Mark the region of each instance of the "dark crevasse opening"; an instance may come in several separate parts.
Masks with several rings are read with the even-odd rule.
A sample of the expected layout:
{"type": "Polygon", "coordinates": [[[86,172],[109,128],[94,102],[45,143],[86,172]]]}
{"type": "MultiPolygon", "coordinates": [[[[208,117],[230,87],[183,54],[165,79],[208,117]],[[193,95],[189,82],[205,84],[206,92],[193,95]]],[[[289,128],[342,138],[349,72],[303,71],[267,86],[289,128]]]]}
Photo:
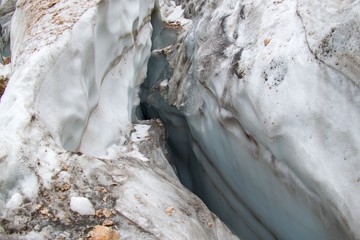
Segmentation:
{"type": "Polygon", "coordinates": [[[153,28],[152,43],[152,52],[148,62],[148,69],[147,76],[140,88],[140,105],[137,111],[138,118],[146,120],[149,119],[160,119],[165,127],[167,138],[167,145],[169,152],[168,160],[173,167],[182,184],[204,201],[208,208],[216,214],[235,234],[239,234],[237,226],[240,221],[243,225],[243,221],[239,220],[235,222],[233,216],[237,216],[238,213],[231,213],[237,211],[228,200],[226,194],[231,191],[231,187],[222,184],[225,180],[216,181],[222,178],[216,166],[203,150],[195,136],[192,136],[191,129],[184,113],[168,103],[162,94],[163,89],[168,87],[165,83],[172,77],[173,71],[163,50],[176,43],[177,37],[177,32],[173,29],[165,28],[160,15],[159,11],[155,10],[152,15],[152,24],[153,28]],[[199,160],[197,156],[202,156],[199,160]],[[197,150],[197,154],[193,151],[197,150]]]}
{"type": "MultiPolygon", "coordinates": [[[[173,29],[164,27],[159,11],[155,10],[153,13],[151,22],[153,27],[152,44],[152,52],[148,62],[148,69],[147,76],[140,88],[140,105],[136,112],[139,119],[160,119],[164,125],[167,135],[167,146],[170,153],[168,157],[169,162],[173,167],[182,184],[204,201],[208,208],[216,214],[235,234],[241,235],[238,225],[246,226],[244,228],[252,229],[247,222],[258,221],[246,206],[235,204],[242,199],[236,197],[238,193],[228,185],[216,165],[208,154],[204,152],[197,136],[193,136],[187,119],[183,112],[168,103],[162,94],[164,88],[168,87],[166,83],[173,76],[173,70],[169,63],[165,52],[168,47],[174,45],[177,39],[177,32],[173,29]],[[237,217],[246,214],[250,219],[246,222],[237,217]],[[236,201],[229,201],[229,196],[235,196],[236,201]]],[[[254,236],[261,236],[261,233],[254,233],[255,229],[246,231],[250,231],[249,235],[254,236]]],[[[273,235],[269,229],[265,229],[266,235],[273,235]]],[[[262,223],[256,223],[261,225],[261,228],[265,228],[262,223]]]]}
{"type": "MultiPolygon", "coordinates": [[[[140,118],[145,119],[160,119],[164,124],[167,135],[167,144],[170,151],[169,161],[174,168],[181,182],[190,190],[194,192],[195,188],[193,178],[195,166],[197,164],[196,157],[191,146],[191,136],[189,127],[185,116],[178,110],[165,102],[159,91],[161,83],[165,79],[170,79],[172,75],[172,70],[164,54],[160,51],[154,51],[151,55],[148,64],[148,68],[147,77],[141,86],[140,91],[140,109],[137,111],[140,118]]],[[[163,28],[163,24],[159,10],[153,10],[151,23],[153,27],[152,42],[152,50],[157,49],[161,49],[175,43],[177,36],[176,32],[171,29],[167,29],[163,28]]]]}

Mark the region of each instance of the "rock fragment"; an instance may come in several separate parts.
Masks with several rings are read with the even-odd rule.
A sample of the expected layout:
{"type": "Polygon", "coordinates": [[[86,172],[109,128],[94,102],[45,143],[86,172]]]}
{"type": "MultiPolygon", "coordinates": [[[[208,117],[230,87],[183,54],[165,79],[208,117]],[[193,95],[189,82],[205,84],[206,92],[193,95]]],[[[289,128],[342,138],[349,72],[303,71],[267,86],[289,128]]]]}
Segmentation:
{"type": "Polygon", "coordinates": [[[60,190],[63,192],[68,191],[71,187],[72,186],[68,183],[64,183],[61,187],[60,190]]]}
{"type": "Polygon", "coordinates": [[[106,226],[110,226],[114,225],[114,222],[108,219],[106,219],[105,221],[104,219],[103,225],[106,226]]]}
{"type": "Polygon", "coordinates": [[[264,39],[263,43],[264,43],[265,46],[267,46],[270,42],[272,40],[268,39],[264,39]]]}
{"type": "Polygon", "coordinates": [[[170,216],[172,216],[172,215],[175,211],[174,207],[169,207],[166,209],[166,213],[170,216]]]}
{"type": "Polygon", "coordinates": [[[118,232],[109,227],[98,225],[94,227],[94,228],[88,235],[87,239],[94,240],[119,240],[120,238],[118,232]]]}

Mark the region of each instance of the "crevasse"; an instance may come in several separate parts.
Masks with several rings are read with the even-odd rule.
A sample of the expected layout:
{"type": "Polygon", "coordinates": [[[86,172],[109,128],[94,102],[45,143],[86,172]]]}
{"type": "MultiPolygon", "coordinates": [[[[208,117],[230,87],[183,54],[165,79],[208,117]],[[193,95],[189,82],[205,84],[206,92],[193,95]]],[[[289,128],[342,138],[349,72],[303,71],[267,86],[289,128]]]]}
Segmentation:
{"type": "Polygon", "coordinates": [[[142,86],[142,108],[145,118],[161,118],[167,130],[169,145],[172,151],[172,161],[183,184],[193,191],[242,239],[356,239],[356,220],[349,214],[348,206],[358,209],[351,198],[345,201],[339,193],[350,194],[347,189],[354,189],[355,172],[346,170],[351,164],[358,170],[358,163],[343,163],[342,153],[351,151],[357,139],[351,137],[337,146],[338,153],[328,149],[333,138],[341,137],[338,130],[347,132],[346,126],[339,119],[350,111],[351,121],[356,125],[359,117],[350,102],[342,114],[340,109],[327,106],[330,102],[333,107],[347,98],[342,89],[344,85],[353,86],[351,79],[313,59],[313,52],[309,51],[301,22],[296,14],[305,6],[298,7],[295,2],[258,4],[246,3],[242,6],[236,1],[214,1],[210,3],[191,1],[184,5],[186,15],[194,21],[191,28],[180,34],[176,42],[171,36],[173,30],[166,27],[166,16],[161,16],[165,22],[163,26],[154,20],[153,51],[149,61],[147,78],[142,86]],[[273,13],[278,19],[292,18],[279,29],[272,19],[273,13]],[[268,47],[267,36],[269,29],[273,30],[274,46],[268,47]],[[284,35],[292,42],[280,42],[284,35]],[[338,90],[332,87],[341,81],[338,90]],[[336,176],[341,176],[342,181],[336,182],[336,176]],[[333,127],[324,129],[321,124],[333,127]],[[322,102],[327,107],[317,105],[322,102]],[[339,166],[343,167],[341,171],[337,172],[339,166]],[[249,16],[245,17],[245,8],[249,16]],[[260,21],[265,18],[270,21],[260,21]]]}
{"type": "MultiPolygon", "coordinates": [[[[325,64],[328,59],[315,48],[320,37],[307,29],[316,26],[312,21],[327,22],[306,17],[310,10],[317,11],[310,1],[259,1],[255,3],[246,0],[241,6],[238,1],[187,1],[185,15],[195,21],[186,35],[178,39],[173,30],[162,29],[162,16],[153,16],[154,36],[150,22],[155,1],[130,1],[101,1],[97,9],[93,8],[83,15],[71,31],[67,31],[46,56],[34,55],[45,60],[36,66],[37,71],[17,72],[16,77],[29,74],[29,80],[37,80],[23,85],[32,89],[22,96],[8,94],[2,112],[11,111],[11,106],[20,106],[34,111],[45,124],[57,144],[70,151],[79,151],[95,156],[105,156],[112,145],[121,145],[134,116],[159,117],[167,128],[173,163],[183,184],[196,193],[243,239],[356,239],[358,235],[359,189],[355,186],[359,165],[355,160],[358,155],[358,136],[348,129],[358,129],[359,117],[356,98],[358,90],[340,70],[325,64]],[[135,110],[139,103],[138,90],[146,74],[141,94],[143,114],[135,110]],[[33,110],[31,100],[28,96],[37,96],[33,110]],[[283,24],[278,29],[276,22],[283,24]],[[150,58],[151,45],[154,51],[150,58]]],[[[27,121],[14,122],[3,117],[12,127],[27,121]]],[[[350,76],[358,76],[356,71],[345,67],[350,76]]],[[[20,51],[14,50],[14,61],[20,51]]],[[[333,43],[323,40],[322,45],[333,43]]],[[[23,17],[19,11],[15,17],[23,17]]],[[[10,88],[17,86],[16,80],[10,88]]]]}

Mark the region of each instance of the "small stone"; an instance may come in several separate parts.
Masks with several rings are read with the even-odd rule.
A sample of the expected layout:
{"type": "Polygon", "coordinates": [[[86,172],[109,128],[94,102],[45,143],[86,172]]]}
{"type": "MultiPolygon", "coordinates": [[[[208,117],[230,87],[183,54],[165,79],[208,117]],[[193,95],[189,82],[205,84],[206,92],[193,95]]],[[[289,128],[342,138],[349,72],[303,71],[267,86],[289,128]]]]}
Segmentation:
{"type": "Polygon", "coordinates": [[[264,39],[263,43],[264,43],[265,46],[267,46],[270,42],[272,40],[268,39],[264,39]]]}
{"type": "Polygon", "coordinates": [[[98,225],[94,227],[94,228],[88,235],[90,240],[120,240],[120,238],[118,232],[114,230],[109,227],[98,225]]]}
{"type": "Polygon", "coordinates": [[[103,193],[107,193],[107,189],[103,187],[98,187],[94,189],[97,191],[99,191],[103,193]]]}
{"type": "Polygon", "coordinates": [[[102,199],[103,202],[106,202],[108,198],[108,196],[104,196],[102,199]]]}
{"type": "Polygon", "coordinates": [[[37,210],[37,211],[41,209],[42,207],[42,205],[38,204],[37,206],[36,204],[35,210],[37,210]]]}
{"type": "Polygon", "coordinates": [[[182,27],[180,22],[178,21],[171,22],[171,21],[169,22],[165,22],[163,27],[166,29],[180,30],[182,27]]]}
{"type": "Polygon", "coordinates": [[[172,215],[175,211],[174,207],[169,207],[166,209],[166,213],[170,216],[172,216],[172,215]]]}
{"type": "Polygon", "coordinates": [[[11,63],[11,57],[9,56],[10,57],[6,57],[3,61],[3,65],[7,65],[7,64],[11,63]]]}
{"type": "Polygon", "coordinates": [[[101,218],[103,216],[103,212],[100,208],[98,211],[97,209],[95,213],[96,217],[101,218]]]}
{"type": "Polygon", "coordinates": [[[112,221],[108,219],[106,219],[105,221],[104,219],[103,225],[106,226],[112,226],[114,224],[113,221],[112,221]]]}
{"type": "Polygon", "coordinates": [[[44,215],[48,215],[49,213],[49,209],[48,208],[44,208],[39,212],[44,215]]]}
{"type": "Polygon", "coordinates": [[[66,164],[64,164],[61,169],[61,171],[68,171],[68,165],[66,164]]]}
{"type": "Polygon", "coordinates": [[[71,187],[72,186],[68,183],[64,183],[61,187],[60,190],[63,192],[68,191],[71,187]]]}
{"type": "Polygon", "coordinates": [[[112,214],[112,213],[109,209],[105,209],[104,208],[103,213],[106,218],[109,218],[112,214]]]}

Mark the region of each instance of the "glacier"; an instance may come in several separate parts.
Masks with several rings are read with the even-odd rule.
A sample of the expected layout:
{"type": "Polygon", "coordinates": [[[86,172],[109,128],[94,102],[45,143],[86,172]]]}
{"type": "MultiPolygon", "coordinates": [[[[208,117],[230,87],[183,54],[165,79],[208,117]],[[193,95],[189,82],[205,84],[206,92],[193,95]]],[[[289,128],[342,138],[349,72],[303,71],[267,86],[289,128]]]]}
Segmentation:
{"type": "Polygon", "coordinates": [[[148,78],[143,85],[142,108],[148,118],[160,117],[169,131],[169,141],[175,147],[173,160],[181,180],[188,188],[193,190],[229,227],[243,239],[359,239],[359,232],[359,139],[359,52],[359,1],[316,1],[208,1],[177,1],[183,8],[183,15],[175,21],[166,18],[172,14],[164,10],[163,17],[165,21],[163,28],[166,32],[167,22],[180,23],[185,27],[178,29],[178,39],[167,46],[156,43],[149,64],[148,78]]]}
{"type": "MultiPolygon", "coordinates": [[[[154,0],[107,1],[46,0],[40,1],[17,1],[15,10],[11,20],[10,42],[11,48],[11,70],[8,74],[10,79],[0,102],[0,165],[3,170],[0,176],[0,239],[96,239],[94,231],[102,229],[113,237],[124,239],[237,239],[225,225],[208,209],[204,203],[181,184],[166,158],[167,153],[163,125],[158,121],[135,121],[135,111],[139,101],[138,90],[147,73],[147,61],[150,55],[152,27],[150,23],[154,0]]],[[[5,7],[10,1],[1,1],[5,7]]]]}
{"type": "Polygon", "coordinates": [[[124,239],[289,239],[360,239],[360,212],[359,113],[360,40],[359,1],[259,0],[175,0],[95,0],[91,1],[61,0],[20,1],[4,0],[0,7],[0,22],[3,27],[2,46],[4,58],[11,52],[11,71],[1,66],[0,73],[10,79],[0,104],[0,164],[3,171],[0,177],[0,239],[67,239],[92,238],[91,229],[99,225],[110,227],[124,239]],[[79,206],[79,201],[85,201],[87,206],[79,206]]]}

